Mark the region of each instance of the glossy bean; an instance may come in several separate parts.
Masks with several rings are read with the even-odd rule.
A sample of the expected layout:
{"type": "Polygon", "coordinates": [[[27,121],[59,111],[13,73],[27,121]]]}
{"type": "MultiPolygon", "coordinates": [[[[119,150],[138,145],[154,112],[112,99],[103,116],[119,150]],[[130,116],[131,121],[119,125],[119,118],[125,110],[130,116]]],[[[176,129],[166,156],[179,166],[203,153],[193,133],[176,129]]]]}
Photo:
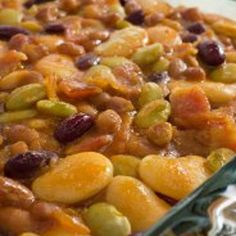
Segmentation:
{"type": "Polygon", "coordinates": [[[123,155],[119,154],[121,155],[116,155],[111,157],[111,161],[113,165],[114,169],[114,175],[121,175],[134,177],[138,177],[138,166],[140,162],[140,158],[139,160],[137,157],[129,155],[123,155]]]}
{"type": "Polygon", "coordinates": [[[114,56],[112,57],[103,57],[101,60],[100,64],[110,67],[112,69],[118,66],[121,66],[129,63],[133,63],[133,62],[126,58],[124,57],[114,56]]]}
{"type": "Polygon", "coordinates": [[[97,194],[109,184],[112,178],[113,172],[113,168],[111,162],[106,157],[101,154],[93,152],[85,152],[69,156],[64,159],[57,165],[47,173],[37,178],[33,183],[32,188],[35,195],[41,199],[48,201],[52,201],[62,203],[71,204],[80,202],[89,198],[97,194]]]}
{"type": "Polygon", "coordinates": [[[228,64],[224,64],[223,66],[216,69],[211,73],[210,77],[212,81],[220,82],[225,83],[235,83],[236,81],[236,63],[226,63],[228,64]]]}
{"type": "Polygon", "coordinates": [[[108,187],[106,194],[106,198],[107,202],[113,205],[123,214],[128,218],[131,224],[132,229],[134,232],[139,231],[144,231],[148,229],[170,209],[169,205],[162,200],[158,198],[152,190],[151,190],[140,181],[134,178],[126,176],[116,176],[108,187]]]}
{"type": "MultiPolygon", "coordinates": [[[[72,59],[66,56],[58,54],[51,54],[49,55],[44,57],[37,62],[35,66],[35,69],[43,75],[45,76],[49,76],[53,75],[59,77],[57,78],[64,79],[71,78],[74,74],[78,73],[78,71],[73,62],[72,59]]],[[[57,45],[61,43],[61,40],[57,39],[54,40],[59,42],[53,42],[53,46],[50,46],[50,37],[48,40],[44,39],[45,41],[49,41],[49,46],[52,47],[57,47],[57,45]]],[[[46,44],[45,43],[42,38],[42,44],[46,44]]]]}
{"type": "Polygon", "coordinates": [[[23,17],[22,13],[19,13],[21,12],[14,9],[6,8],[5,9],[1,9],[0,12],[0,25],[16,25],[20,23],[23,17]]]}
{"type": "Polygon", "coordinates": [[[151,155],[144,158],[141,162],[139,168],[139,174],[143,182],[149,186],[155,191],[161,193],[174,199],[179,200],[185,197],[210,177],[210,173],[205,166],[205,159],[201,157],[197,156],[189,156],[177,158],[165,157],[160,156],[156,155],[151,155]]]}
{"type": "Polygon", "coordinates": [[[25,109],[30,107],[36,102],[41,99],[43,99],[46,95],[45,88],[42,84],[34,83],[35,84],[31,84],[27,85],[17,88],[10,94],[6,103],[6,108],[9,110],[20,110],[25,109]]]}
{"type": "Polygon", "coordinates": [[[111,34],[111,37],[105,42],[98,46],[95,50],[95,51],[98,55],[105,56],[124,56],[124,57],[132,55],[136,49],[142,46],[144,46],[147,41],[147,34],[145,30],[137,27],[129,27],[115,32],[111,34]]]}
{"type": "Polygon", "coordinates": [[[156,73],[160,73],[168,70],[170,63],[170,61],[164,57],[161,57],[152,67],[152,71],[156,73]]]}
{"type": "Polygon", "coordinates": [[[21,71],[15,71],[7,75],[0,80],[0,89],[5,90],[15,89],[16,88],[27,84],[36,83],[41,83],[43,82],[43,78],[41,74],[37,72],[33,71],[23,70],[19,70],[21,71]]]}
{"type": "Polygon", "coordinates": [[[162,123],[155,124],[148,129],[147,134],[148,139],[155,144],[159,146],[163,146],[169,144],[173,136],[173,129],[171,124],[167,122],[160,122],[162,123]]]}
{"type": "Polygon", "coordinates": [[[129,222],[127,218],[120,213],[115,207],[109,204],[105,203],[98,203],[89,207],[85,212],[84,216],[85,220],[92,232],[95,236],[128,236],[131,232],[131,227],[129,222]]]}
{"type": "Polygon", "coordinates": [[[232,150],[225,148],[220,148],[211,152],[207,158],[207,160],[206,164],[209,169],[213,172],[215,172],[219,170],[221,168],[235,156],[235,152],[232,150]]]}
{"type": "Polygon", "coordinates": [[[0,115],[0,123],[10,123],[24,120],[30,118],[35,117],[37,115],[37,111],[32,109],[30,110],[26,110],[11,112],[5,112],[1,114],[0,115]]]}
{"type": "Polygon", "coordinates": [[[1,176],[0,179],[0,205],[7,206],[26,208],[30,207],[31,205],[35,200],[35,198],[33,194],[29,189],[17,182],[6,177],[1,176]]]}
{"type": "Polygon", "coordinates": [[[20,27],[4,25],[0,25],[0,39],[3,40],[7,41],[11,39],[11,37],[12,37],[17,34],[21,34],[28,35],[29,33],[28,31],[20,27]]]}
{"type": "Polygon", "coordinates": [[[150,45],[139,49],[136,51],[132,57],[132,60],[137,64],[141,66],[143,65],[147,65],[152,63],[158,60],[162,55],[164,51],[164,50],[163,46],[159,43],[155,43],[155,44],[150,45]]]}
{"type": "Polygon", "coordinates": [[[80,137],[88,131],[94,124],[94,119],[92,116],[85,114],[80,113],[69,117],[61,122],[56,129],[54,133],[54,136],[59,142],[64,143],[70,142],[75,140],[75,139],[80,137]]]}
{"type": "Polygon", "coordinates": [[[141,107],[148,103],[153,101],[159,99],[163,98],[163,93],[161,87],[157,84],[153,82],[147,82],[142,88],[141,93],[139,97],[139,104],[141,107]]]}
{"type": "Polygon", "coordinates": [[[168,102],[164,100],[155,100],[145,105],[138,113],[135,118],[135,123],[138,127],[143,128],[147,128],[156,123],[164,122],[167,121],[169,116],[171,112],[171,108],[169,102],[168,102]]]}
{"type": "Polygon", "coordinates": [[[217,33],[225,35],[229,37],[236,38],[236,26],[235,22],[225,21],[219,21],[215,22],[212,26],[213,28],[217,33]]]}
{"type": "Polygon", "coordinates": [[[77,108],[74,106],[68,103],[59,101],[42,100],[37,102],[37,109],[41,112],[46,114],[51,115],[62,117],[67,117],[75,114],[76,112],[77,114],[77,108]]]}
{"type": "Polygon", "coordinates": [[[50,162],[56,162],[58,158],[58,157],[55,153],[46,151],[30,151],[16,155],[7,161],[4,167],[4,175],[10,178],[22,179],[31,178],[35,176],[40,170],[48,165],[50,165],[50,162]]]}

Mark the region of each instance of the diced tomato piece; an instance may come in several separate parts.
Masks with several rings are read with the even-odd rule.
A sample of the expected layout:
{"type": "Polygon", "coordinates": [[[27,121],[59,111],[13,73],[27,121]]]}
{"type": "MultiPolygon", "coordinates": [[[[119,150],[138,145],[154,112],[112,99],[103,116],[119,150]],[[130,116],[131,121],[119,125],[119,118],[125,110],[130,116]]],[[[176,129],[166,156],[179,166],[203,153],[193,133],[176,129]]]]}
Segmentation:
{"type": "Polygon", "coordinates": [[[88,97],[94,96],[100,93],[101,93],[102,90],[99,88],[94,86],[88,85],[85,84],[78,80],[62,80],[59,85],[59,89],[61,93],[62,93],[68,97],[74,99],[82,99],[88,97]]]}
{"type": "Polygon", "coordinates": [[[202,89],[200,87],[196,86],[196,87],[187,88],[183,88],[174,90],[170,97],[171,104],[172,110],[172,117],[175,123],[180,126],[188,128],[198,126],[200,122],[201,124],[202,122],[202,116],[207,113],[210,112],[210,104],[206,95],[202,89]]]}

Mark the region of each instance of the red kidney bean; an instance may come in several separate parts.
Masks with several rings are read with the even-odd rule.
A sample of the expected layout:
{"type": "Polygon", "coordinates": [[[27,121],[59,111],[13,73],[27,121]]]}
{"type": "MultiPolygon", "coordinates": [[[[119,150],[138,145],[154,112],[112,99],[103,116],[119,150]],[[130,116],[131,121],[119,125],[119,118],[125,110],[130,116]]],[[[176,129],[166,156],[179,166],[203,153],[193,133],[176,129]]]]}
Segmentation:
{"type": "Polygon", "coordinates": [[[96,65],[100,62],[100,58],[94,54],[90,53],[89,53],[85,55],[83,55],[77,59],[75,63],[78,69],[82,70],[86,70],[90,68],[91,66],[96,65]]]}
{"type": "Polygon", "coordinates": [[[129,13],[131,14],[127,16],[126,20],[130,22],[135,25],[140,25],[144,23],[145,15],[144,17],[144,12],[140,9],[141,10],[137,10],[131,13],[129,13]]]}
{"type": "Polygon", "coordinates": [[[36,173],[38,171],[42,168],[48,165],[52,159],[56,159],[58,158],[56,154],[52,152],[46,151],[31,151],[20,154],[19,154],[7,161],[4,167],[4,172],[5,176],[16,179],[22,179],[29,178],[33,177],[36,173]]]}
{"type": "Polygon", "coordinates": [[[54,136],[59,142],[63,143],[67,143],[72,141],[80,137],[90,129],[94,124],[94,119],[92,116],[85,114],[77,114],[75,115],[70,117],[62,121],[56,129],[54,135],[54,136]]]}
{"type": "Polygon", "coordinates": [[[64,33],[66,29],[64,25],[59,23],[51,23],[47,25],[46,25],[44,29],[46,33],[51,34],[60,34],[64,33]]]}
{"type": "Polygon", "coordinates": [[[29,0],[25,2],[24,5],[26,8],[30,8],[31,7],[35,4],[40,4],[52,1],[55,1],[53,0],[29,0]]]}
{"type": "Polygon", "coordinates": [[[21,34],[28,35],[29,33],[28,31],[22,28],[14,26],[2,25],[0,27],[0,40],[7,40],[11,39],[11,37],[17,34],[21,34]]]}
{"type": "Polygon", "coordinates": [[[190,33],[186,33],[188,34],[183,34],[181,37],[183,42],[188,43],[192,43],[198,40],[198,36],[196,34],[190,33]]]}
{"type": "Polygon", "coordinates": [[[187,27],[187,30],[192,33],[200,35],[198,34],[200,34],[204,33],[206,30],[203,24],[198,22],[194,23],[187,27]]]}
{"type": "Polygon", "coordinates": [[[218,66],[224,63],[226,57],[224,51],[223,47],[217,42],[213,40],[206,40],[198,45],[198,55],[201,60],[205,63],[210,66],[218,66]]]}

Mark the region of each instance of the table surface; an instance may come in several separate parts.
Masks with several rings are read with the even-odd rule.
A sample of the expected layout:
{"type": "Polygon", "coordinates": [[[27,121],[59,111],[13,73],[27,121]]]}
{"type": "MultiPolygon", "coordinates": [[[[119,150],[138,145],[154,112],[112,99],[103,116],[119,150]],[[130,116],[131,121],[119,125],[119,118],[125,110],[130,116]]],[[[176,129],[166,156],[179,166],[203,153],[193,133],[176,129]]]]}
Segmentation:
{"type": "Polygon", "coordinates": [[[225,16],[236,20],[236,0],[167,0],[172,4],[177,5],[181,5],[196,6],[198,7],[205,12],[214,13],[220,14],[225,16]]]}

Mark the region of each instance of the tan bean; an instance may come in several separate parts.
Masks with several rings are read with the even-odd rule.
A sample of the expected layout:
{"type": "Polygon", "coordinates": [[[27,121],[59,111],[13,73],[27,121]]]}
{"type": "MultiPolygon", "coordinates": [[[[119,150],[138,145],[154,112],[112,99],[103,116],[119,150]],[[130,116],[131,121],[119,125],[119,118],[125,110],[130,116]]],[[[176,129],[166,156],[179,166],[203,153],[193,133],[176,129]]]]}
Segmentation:
{"type": "Polygon", "coordinates": [[[21,141],[20,141],[18,142],[17,142],[11,145],[10,146],[9,148],[12,155],[12,156],[23,153],[27,152],[29,150],[27,144],[25,142],[21,141]]]}
{"type": "Polygon", "coordinates": [[[33,193],[28,189],[24,186],[12,180],[2,176],[0,176],[0,207],[1,205],[6,206],[12,206],[22,208],[27,208],[31,206],[35,199],[33,193]]]}
{"type": "Polygon", "coordinates": [[[117,132],[120,128],[121,126],[122,120],[118,113],[117,113],[113,110],[107,110],[101,113],[100,113],[96,121],[96,124],[99,130],[105,133],[113,133],[117,132]]]}
{"type": "Polygon", "coordinates": [[[21,71],[15,71],[2,78],[0,81],[0,89],[5,90],[15,89],[16,88],[27,84],[34,83],[41,83],[43,82],[43,78],[41,74],[37,72],[33,71],[23,70],[19,70],[21,71]]]}
{"type": "Polygon", "coordinates": [[[29,212],[27,211],[11,207],[3,207],[1,208],[0,209],[0,228],[9,232],[12,232],[17,235],[22,233],[24,232],[28,232],[33,231],[35,225],[33,224],[35,223],[32,218],[29,212]]]}

